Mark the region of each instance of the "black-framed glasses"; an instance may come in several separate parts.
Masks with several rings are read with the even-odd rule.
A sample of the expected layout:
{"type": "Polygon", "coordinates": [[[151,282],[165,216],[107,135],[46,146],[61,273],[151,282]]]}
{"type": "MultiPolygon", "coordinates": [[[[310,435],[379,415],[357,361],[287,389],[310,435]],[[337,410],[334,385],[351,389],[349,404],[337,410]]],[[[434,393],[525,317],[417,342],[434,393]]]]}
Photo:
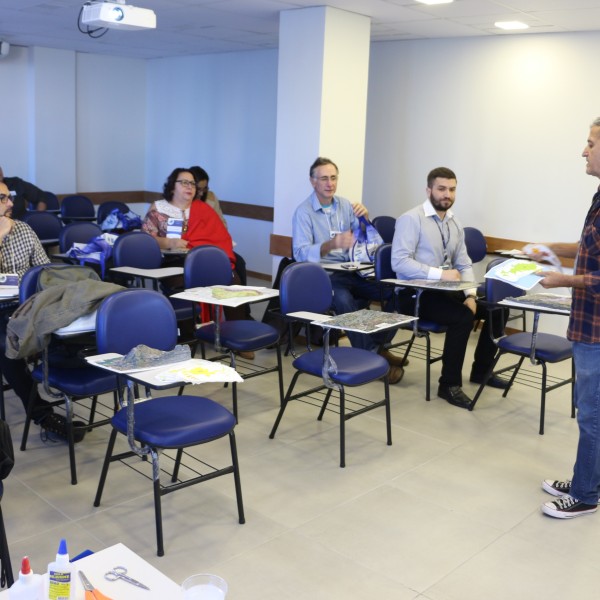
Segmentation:
{"type": "Polygon", "coordinates": [[[185,187],[191,187],[196,188],[197,186],[195,182],[196,181],[184,180],[176,180],[176,182],[185,187]]]}
{"type": "Polygon", "coordinates": [[[11,194],[0,194],[0,202],[1,204],[5,204],[10,200],[12,200],[12,198],[11,194]]]}

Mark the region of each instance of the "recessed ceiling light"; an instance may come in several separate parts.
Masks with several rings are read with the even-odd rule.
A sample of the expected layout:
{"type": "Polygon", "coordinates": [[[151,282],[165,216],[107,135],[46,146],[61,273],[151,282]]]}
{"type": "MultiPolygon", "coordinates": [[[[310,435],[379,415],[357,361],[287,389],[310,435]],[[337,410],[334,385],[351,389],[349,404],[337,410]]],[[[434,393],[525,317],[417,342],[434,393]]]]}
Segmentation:
{"type": "Polygon", "coordinates": [[[521,30],[529,28],[529,25],[518,21],[507,21],[505,22],[498,22],[494,23],[495,27],[506,30],[521,30]]]}
{"type": "Polygon", "coordinates": [[[450,3],[454,1],[455,0],[416,0],[417,2],[428,5],[433,5],[450,3]]]}

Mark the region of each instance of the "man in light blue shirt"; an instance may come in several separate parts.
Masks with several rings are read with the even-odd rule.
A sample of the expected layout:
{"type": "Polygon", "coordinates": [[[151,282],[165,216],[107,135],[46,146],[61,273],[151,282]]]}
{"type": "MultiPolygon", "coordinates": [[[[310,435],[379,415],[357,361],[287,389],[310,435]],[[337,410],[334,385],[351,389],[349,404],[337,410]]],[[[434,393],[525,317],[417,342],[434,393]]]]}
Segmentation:
{"type": "MultiPolygon", "coordinates": [[[[392,246],[392,267],[399,279],[424,279],[450,281],[475,281],[471,260],[467,253],[462,226],[451,210],[456,196],[456,175],[449,168],[439,167],[430,172],[427,179],[427,199],[423,204],[408,211],[397,219],[392,246]]],[[[469,336],[473,326],[473,319],[477,312],[476,287],[462,292],[425,291],[421,296],[419,307],[419,317],[447,326],[442,359],[442,369],[439,381],[438,396],[461,408],[468,408],[471,400],[462,389],[462,370],[469,336]]],[[[489,323],[486,318],[477,345],[470,380],[480,384],[491,365],[497,349],[488,330],[489,323]]],[[[399,306],[401,313],[414,314],[414,290],[407,288],[399,294],[399,306]]],[[[494,376],[488,380],[488,385],[499,388],[507,388],[507,382],[494,376]]]]}
{"type": "MultiPolygon", "coordinates": [[[[314,191],[295,211],[292,224],[293,254],[295,260],[322,263],[348,262],[350,249],[356,240],[352,231],[359,227],[359,216],[369,217],[367,209],[361,203],[352,203],[346,199],[335,195],[339,175],[337,166],[328,158],[318,157],[310,168],[310,181],[314,191]]],[[[330,274],[333,290],[332,306],[336,314],[342,314],[366,308],[371,300],[380,300],[380,291],[377,283],[363,278],[355,271],[335,271],[330,274]]],[[[387,333],[371,335],[348,332],[348,337],[352,346],[380,353],[390,364],[389,382],[398,383],[403,376],[402,359],[386,350],[383,345],[393,337],[394,333],[387,333]]]]}

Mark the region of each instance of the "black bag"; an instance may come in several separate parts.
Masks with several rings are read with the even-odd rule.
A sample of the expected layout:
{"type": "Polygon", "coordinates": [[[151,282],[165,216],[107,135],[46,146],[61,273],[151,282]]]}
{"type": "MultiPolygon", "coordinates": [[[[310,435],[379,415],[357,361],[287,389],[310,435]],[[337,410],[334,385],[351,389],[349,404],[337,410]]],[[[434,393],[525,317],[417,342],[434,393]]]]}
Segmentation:
{"type": "Polygon", "coordinates": [[[14,465],[14,453],[12,439],[9,426],[4,420],[0,420],[0,480],[4,480],[10,473],[14,465]]]}

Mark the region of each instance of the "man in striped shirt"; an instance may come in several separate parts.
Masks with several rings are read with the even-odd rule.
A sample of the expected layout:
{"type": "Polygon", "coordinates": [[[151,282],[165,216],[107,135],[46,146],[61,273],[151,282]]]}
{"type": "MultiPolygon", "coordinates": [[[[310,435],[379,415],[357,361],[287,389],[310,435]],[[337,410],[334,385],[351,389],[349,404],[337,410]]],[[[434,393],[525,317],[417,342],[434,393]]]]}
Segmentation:
{"type": "MultiPolygon", "coordinates": [[[[554,518],[571,518],[595,512],[598,504],[600,481],[600,368],[600,262],[600,187],[593,198],[591,206],[587,214],[579,244],[549,244],[550,248],[559,256],[575,258],[574,273],[570,275],[548,271],[540,283],[544,288],[567,287],[573,288],[572,308],[567,335],[572,342],[576,376],[575,389],[575,400],[579,430],[579,439],[572,480],[544,480],[542,484],[543,489],[557,498],[542,505],[542,512],[554,518]]],[[[592,123],[587,142],[582,154],[586,161],[586,173],[600,179],[600,116],[592,123]]]]}

